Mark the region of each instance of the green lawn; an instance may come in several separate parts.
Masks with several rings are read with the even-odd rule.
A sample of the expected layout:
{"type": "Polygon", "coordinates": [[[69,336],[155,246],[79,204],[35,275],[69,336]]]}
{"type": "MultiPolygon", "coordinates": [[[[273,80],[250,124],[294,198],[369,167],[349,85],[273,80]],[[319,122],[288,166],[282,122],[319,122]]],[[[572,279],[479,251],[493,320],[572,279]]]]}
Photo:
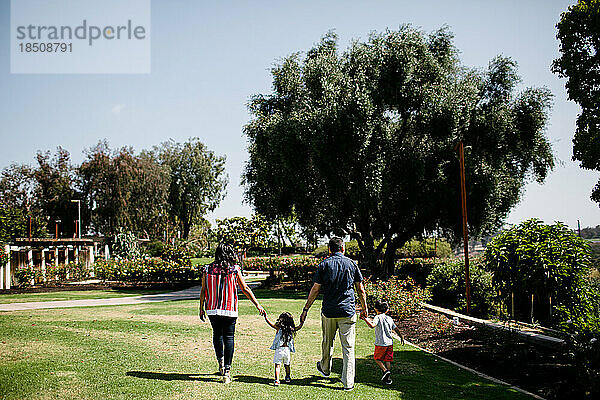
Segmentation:
{"type": "MultiPolygon", "coordinates": [[[[297,351],[292,358],[292,384],[272,387],[272,353],[269,349],[274,333],[256,313],[254,307],[245,299],[241,301],[236,336],[236,350],[232,372],[234,382],[226,386],[218,382],[212,346],[210,325],[197,319],[197,301],[180,301],[128,306],[97,307],[0,313],[0,397],[4,399],[191,399],[327,399],[332,398],[387,399],[523,399],[527,397],[500,385],[487,381],[410,347],[397,346],[392,370],[394,383],[385,387],[379,383],[380,373],[372,359],[373,331],[360,321],[357,333],[357,381],[355,390],[349,393],[343,392],[338,378],[341,365],[339,345],[335,353],[334,372],[330,380],[318,377],[314,366],[320,355],[319,301],[311,309],[307,322],[296,338],[297,351]]],[[[299,316],[306,295],[256,290],[257,297],[273,318],[285,310],[299,316]]]]}
{"type": "Polygon", "coordinates": [[[192,264],[193,265],[199,265],[197,264],[203,265],[208,264],[214,261],[214,258],[210,257],[205,257],[203,258],[191,258],[192,264]]]}
{"type": "Polygon", "coordinates": [[[107,290],[68,291],[61,291],[41,293],[6,294],[0,294],[0,304],[24,302],[61,301],[66,300],[96,299],[103,298],[123,297],[163,293],[172,291],[173,290],[133,289],[109,289],[107,290]]]}

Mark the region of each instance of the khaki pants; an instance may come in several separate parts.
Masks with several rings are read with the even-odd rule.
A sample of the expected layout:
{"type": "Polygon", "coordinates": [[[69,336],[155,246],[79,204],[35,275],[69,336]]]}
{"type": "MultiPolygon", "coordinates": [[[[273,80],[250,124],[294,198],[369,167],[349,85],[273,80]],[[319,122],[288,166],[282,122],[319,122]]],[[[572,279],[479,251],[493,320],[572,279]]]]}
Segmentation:
{"type": "Polygon", "coordinates": [[[322,353],[321,366],[324,373],[329,374],[331,370],[335,336],[339,329],[342,350],[343,362],[343,368],[341,376],[341,380],[345,388],[350,388],[354,386],[355,372],[355,352],[354,348],[355,342],[355,327],[357,319],[356,314],[351,317],[337,318],[328,318],[321,314],[323,343],[322,344],[322,353]]]}

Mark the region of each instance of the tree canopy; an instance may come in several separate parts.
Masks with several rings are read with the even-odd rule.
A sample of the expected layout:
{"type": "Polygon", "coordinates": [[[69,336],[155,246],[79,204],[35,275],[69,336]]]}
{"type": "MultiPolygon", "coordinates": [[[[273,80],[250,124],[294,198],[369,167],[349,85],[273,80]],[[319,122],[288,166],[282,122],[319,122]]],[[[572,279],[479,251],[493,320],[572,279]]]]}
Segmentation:
{"type": "Polygon", "coordinates": [[[346,51],[339,52],[336,34],[329,33],[303,56],[299,53],[291,54],[272,70],[273,92],[267,95],[255,95],[248,106],[254,118],[243,128],[249,140],[249,157],[243,177],[247,199],[257,211],[269,218],[288,215],[294,209],[302,226],[312,226],[321,234],[343,234],[357,240],[367,263],[373,266],[385,246],[384,276],[393,273],[393,254],[402,244],[425,231],[438,231],[457,237],[461,227],[458,156],[454,148],[460,140],[465,144],[469,227],[471,234],[478,235],[498,228],[512,207],[518,203],[525,181],[532,177],[542,182],[555,163],[545,131],[552,96],[547,89],[528,88],[518,93],[515,88],[519,80],[516,63],[507,57],[495,57],[486,70],[474,70],[461,66],[451,32],[444,28],[429,35],[406,25],[399,30],[372,34],[366,42],[354,41],[346,51]]]}
{"type": "MultiPolygon", "coordinates": [[[[600,0],[580,0],[577,4],[569,7],[568,11],[563,13],[557,26],[558,30],[557,37],[560,42],[561,57],[555,60],[551,69],[561,77],[567,78],[566,87],[569,99],[578,103],[581,107],[581,112],[577,118],[577,126],[573,141],[573,160],[579,161],[582,168],[600,171],[600,0]]],[[[593,189],[591,197],[593,201],[600,203],[600,180],[593,189]]]]}
{"type": "Polygon", "coordinates": [[[195,137],[183,143],[165,142],[154,150],[161,162],[170,168],[170,184],[168,194],[169,214],[173,221],[182,228],[184,240],[188,238],[192,225],[200,221],[206,213],[214,210],[225,196],[225,189],[229,180],[225,172],[225,157],[216,155],[195,137]]]}

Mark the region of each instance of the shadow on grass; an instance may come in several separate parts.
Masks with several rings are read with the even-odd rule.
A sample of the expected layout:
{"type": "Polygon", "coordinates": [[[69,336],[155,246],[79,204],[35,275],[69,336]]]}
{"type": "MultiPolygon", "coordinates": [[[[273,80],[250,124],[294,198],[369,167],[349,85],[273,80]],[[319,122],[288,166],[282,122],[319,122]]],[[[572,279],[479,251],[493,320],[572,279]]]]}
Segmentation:
{"type": "MultiPolygon", "coordinates": [[[[310,376],[304,378],[296,379],[292,379],[290,383],[282,383],[282,385],[297,386],[307,386],[341,390],[343,387],[333,387],[332,385],[340,381],[339,379],[333,378],[323,378],[319,376],[310,376]],[[329,380],[330,384],[322,383],[329,380]]],[[[234,380],[245,383],[254,384],[272,385],[273,379],[269,378],[247,375],[235,375],[234,380]]]]}
{"type": "Polygon", "coordinates": [[[220,382],[220,377],[217,373],[209,374],[194,374],[172,373],[153,372],[143,371],[128,371],[126,375],[138,378],[155,380],[172,381],[195,381],[216,382],[220,382]]]}
{"type": "Polygon", "coordinates": [[[253,290],[256,298],[261,299],[306,299],[308,295],[308,291],[298,290],[280,290],[262,289],[258,288],[253,290]]]}

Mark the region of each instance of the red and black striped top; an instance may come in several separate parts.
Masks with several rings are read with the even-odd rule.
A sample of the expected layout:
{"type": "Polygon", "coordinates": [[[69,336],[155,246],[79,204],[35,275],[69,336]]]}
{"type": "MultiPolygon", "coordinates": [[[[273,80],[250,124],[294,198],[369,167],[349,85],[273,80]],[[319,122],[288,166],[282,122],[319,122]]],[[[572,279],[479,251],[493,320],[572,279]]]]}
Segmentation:
{"type": "Polygon", "coordinates": [[[213,264],[208,264],[204,269],[206,289],[205,296],[206,311],[207,315],[216,315],[232,317],[237,317],[238,315],[237,275],[240,270],[238,265],[228,266],[221,267],[213,264]]]}

